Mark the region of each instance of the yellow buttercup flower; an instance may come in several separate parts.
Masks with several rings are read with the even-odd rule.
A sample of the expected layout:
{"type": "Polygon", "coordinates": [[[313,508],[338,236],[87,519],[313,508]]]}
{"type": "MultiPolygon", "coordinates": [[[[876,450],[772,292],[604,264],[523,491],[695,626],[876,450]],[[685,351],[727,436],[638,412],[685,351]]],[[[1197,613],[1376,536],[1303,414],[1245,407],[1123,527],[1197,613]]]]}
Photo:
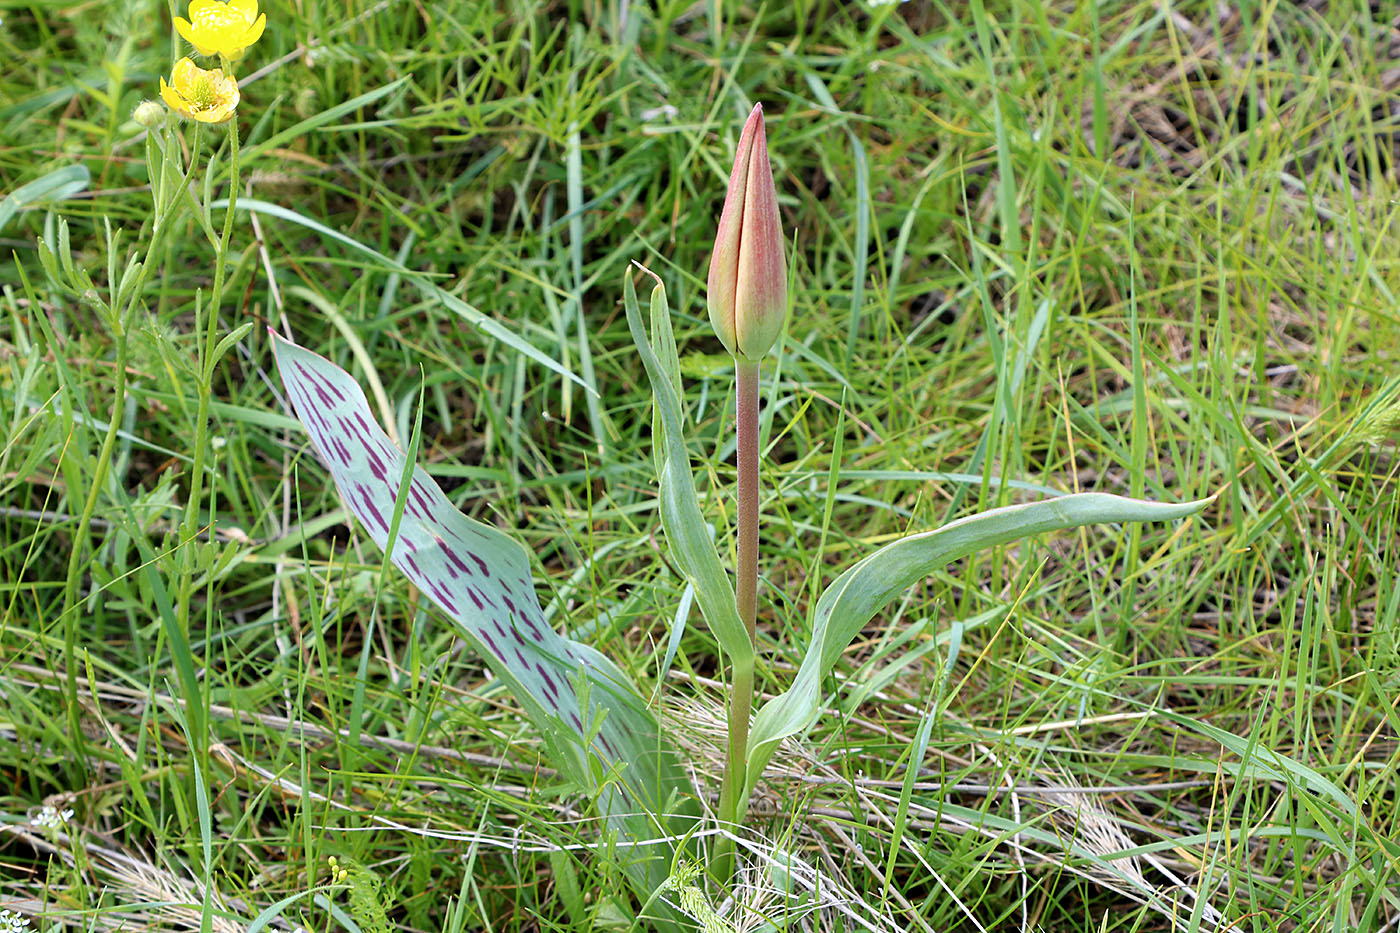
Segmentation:
{"type": "Polygon", "coordinates": [[[223,123],[232,117],[240,99],[237,82],[221,69],[202,70],[189,58],[183,58],[174,66],[169,85],[162,76],[160,84],[162,98],[175,112],[184,117],[205,123],[223,123]]]}
{"type": "Polygon", "coordinates": [[[194,46],[199,55],[220,55],[234,61],[261,37],[266,24],[266,14],[258,14],[258,0],[190,0],[188,10],[190,19],[175,17],[174,22],[177,32],[194,46]]]}

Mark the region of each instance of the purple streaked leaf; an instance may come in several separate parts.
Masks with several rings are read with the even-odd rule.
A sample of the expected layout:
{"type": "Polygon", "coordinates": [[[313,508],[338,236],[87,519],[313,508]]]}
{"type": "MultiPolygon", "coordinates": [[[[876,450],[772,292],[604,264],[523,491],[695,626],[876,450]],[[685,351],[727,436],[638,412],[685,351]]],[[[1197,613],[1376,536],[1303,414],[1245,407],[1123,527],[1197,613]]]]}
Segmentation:
{"type": "MultiPolygon", "coordinates": [[[[672,747],[661,737],[656,719],[621,670],[591,647],[560,635],[547,623],[537,599],[526,549],[501,531],[470,519],[455,507],[424,468],[414,465],[408,482],[390,559],[418,589],[437,605],[506,685],[543,736],[558,768],[593,793],[613,826],[634,839],[655,837],[673,794],[685,796],[687,784],[672,747]]],[[[388,545],[398,492],[405,478],[406,458],[374,421],[367,398],[354,379],[330,361],[272,333],[279,369],[291,402],[351,512],[382,550],[388,545]]],[[[652,889],[665,877],[670,853],[655,847],[638,855],[652,889]]]]}

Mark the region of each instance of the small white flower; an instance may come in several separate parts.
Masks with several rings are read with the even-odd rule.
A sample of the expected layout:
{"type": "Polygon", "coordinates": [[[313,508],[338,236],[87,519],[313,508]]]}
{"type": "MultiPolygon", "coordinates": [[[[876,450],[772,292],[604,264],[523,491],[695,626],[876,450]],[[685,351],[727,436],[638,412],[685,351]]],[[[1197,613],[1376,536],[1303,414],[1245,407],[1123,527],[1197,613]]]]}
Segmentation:
{"type": "MultiPolygon", "coordinates": [[[[32,819],[31,824],[37,828],[46,829],[56,829],[62,827],[73,815],[74,811],[70,809],[59,810],[51,805],[44,805],[39,814],[32,819]]],[[[0,933],[6,933],[6,928],[0,924],[0,933]]]]}
{"type": "Polygon", "coordinates": [[[31,921],[18,913],[7,909],[0,912],[0,933],[26,933],[31,921]]]}

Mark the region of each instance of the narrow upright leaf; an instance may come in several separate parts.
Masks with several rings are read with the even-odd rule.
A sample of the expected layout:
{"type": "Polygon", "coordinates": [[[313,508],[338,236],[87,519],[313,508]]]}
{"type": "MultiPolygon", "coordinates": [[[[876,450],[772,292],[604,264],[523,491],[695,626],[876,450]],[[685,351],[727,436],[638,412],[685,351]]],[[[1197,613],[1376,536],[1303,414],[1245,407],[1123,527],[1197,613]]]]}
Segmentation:
{"type": "Polygon", "coordinates": [[[656,419],[662,430],[652,432],[659,452],[659,508],[668,548],[680,571],[693,586],[704,617],[725,653],[736,663],[752,663],[753,648],[745,628],[737,613],[734,591],[707,530],[699,504],[694,477],[685,443],[684,420],[679,391],[679,366],[662,284],[655,285],[651,300],[654,335],[648,339],[631,277],[624,280],[624,306],[629,326],[653,389],[656,419]]]}

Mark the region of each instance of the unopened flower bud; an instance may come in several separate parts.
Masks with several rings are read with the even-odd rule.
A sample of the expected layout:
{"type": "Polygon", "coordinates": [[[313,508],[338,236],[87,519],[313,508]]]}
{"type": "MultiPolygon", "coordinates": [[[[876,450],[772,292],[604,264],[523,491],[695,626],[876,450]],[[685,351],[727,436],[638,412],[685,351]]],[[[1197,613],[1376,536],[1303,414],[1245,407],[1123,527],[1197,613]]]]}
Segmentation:
{"type": "Polygon", "coordinates": [[[771,349],[782,329],[787,307],[787,276],[783,239],[761,105],[755,106],[742,130],[708,272],[707,305],[713,328],[730,354],[756,363],[771,349]]]}
{"type": "Polygon", "coordinates": [[[161,125],[166,120],[166,110],[162,105],[154,101],[146,100],[137,106],[133,114],[134,121],[143,128],[153,129],[161,125]]]}

